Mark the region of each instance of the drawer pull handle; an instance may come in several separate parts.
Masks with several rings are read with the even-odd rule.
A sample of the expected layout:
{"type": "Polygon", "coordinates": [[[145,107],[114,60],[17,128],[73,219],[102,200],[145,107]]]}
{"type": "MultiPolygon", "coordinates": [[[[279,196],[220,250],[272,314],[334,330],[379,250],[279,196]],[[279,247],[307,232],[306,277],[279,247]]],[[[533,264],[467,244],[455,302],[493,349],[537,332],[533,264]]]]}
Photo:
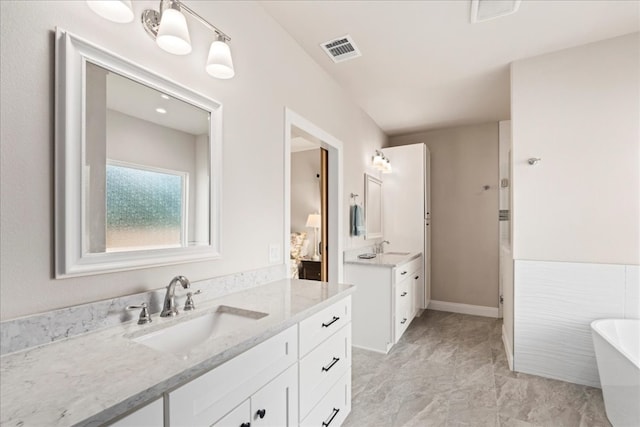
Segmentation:
{"type": "Polygon", "coordinates": [[[415,276],[415,280],[418,280],[419,278],[419,276],[415,276]]]}
{"type": "Polygon", "coordinates": [[[326,422],[325,420],[322,424],[323,427],[328,427],[334,419],[337,414],[338,414],[339,410],[340,409],[333,408],[332,414],[326,422]]]}
{"type": "Polygon", "coordinates": [[[251,425],[250,423],[246,422],[244,423],[242,423],[240,427],[250,427],[251,425]]]}
{"type": "Polygon", "coordinates": [[[256,412],[258,413],[256,413],[259,418],[262,419],[265,417],[266,413],[266,409],[261,409],[256,412]]]}
{"type": "Polygon", "coordinates": [[[407,271],[403,271],[402,273],[401,271],[401,275],[406,275],[407,273],[407,271]]]}
{"type": "Polygon", "coordinates": [[[332,362],[328,365],[324,367],[322,367],[322,371],[328,372],[340,359],[335,357],[334,356],[332,362]]]}
{"type": "Polygon", "coordinates": [[[406,290],[405,292],[404,292],[399,296],[403,297],[407,295],[407,294],[406,290]]]}
{"type": "Polygon", "coordinates": [[[322,327],[328,327],[334,323],[341,318],[333,315],[333,319],[330,322],[326,323],[322,323],[322,327]]]}
{"type": "Polygon", "coordinates": [[[399,323],[403,324],[406,323],[407,319],[408,318],[403,318],[403,320],[399,323]]]}

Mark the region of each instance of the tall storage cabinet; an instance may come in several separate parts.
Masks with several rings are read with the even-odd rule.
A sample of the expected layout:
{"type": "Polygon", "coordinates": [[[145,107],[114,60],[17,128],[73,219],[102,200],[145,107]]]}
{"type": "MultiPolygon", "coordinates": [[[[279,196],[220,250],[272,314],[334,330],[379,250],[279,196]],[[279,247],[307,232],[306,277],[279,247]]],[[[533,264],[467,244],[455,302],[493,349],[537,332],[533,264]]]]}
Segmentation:
{"type": "Polygon", "coordinates": [[[389,241],[388,251],[423,252],[424,270],[420,276],[420,286],[417,290],[417,307],[422,309],[427,307],[431,299],[430,285],[431,269],[431,226],[430,177],[430,152],[424,143],[413,144],[382,149],[385,156],[389,158],[393,168],[393,173],[383,175],[383,222],[384,238],[389,241]]]}

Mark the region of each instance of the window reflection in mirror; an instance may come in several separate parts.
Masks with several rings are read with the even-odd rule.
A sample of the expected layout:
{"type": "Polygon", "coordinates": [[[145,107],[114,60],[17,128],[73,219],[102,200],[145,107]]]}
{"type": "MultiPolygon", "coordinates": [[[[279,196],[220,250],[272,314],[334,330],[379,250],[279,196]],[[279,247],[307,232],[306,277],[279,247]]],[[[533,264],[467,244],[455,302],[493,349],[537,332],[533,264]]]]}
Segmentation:
{"type": "Polygon", "coordinates": [[[204,110],[87,61],[85,99],[86,111],[84,168],[83,172],[85,221],[85,251],[92,253],[114,252],[210,245],[209,130],[210,113],[204,110]]]}

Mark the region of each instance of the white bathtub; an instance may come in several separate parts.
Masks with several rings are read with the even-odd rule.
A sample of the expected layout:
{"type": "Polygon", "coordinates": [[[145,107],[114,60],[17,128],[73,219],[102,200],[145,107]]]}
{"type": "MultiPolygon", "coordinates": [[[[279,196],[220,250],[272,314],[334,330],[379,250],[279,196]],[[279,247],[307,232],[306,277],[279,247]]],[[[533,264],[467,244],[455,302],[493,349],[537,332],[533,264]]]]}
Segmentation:
{"type": "Polygon", "coordinates": [[[591,322],[592,334],[607,416],[614,427],[640,427],[640,319],[603,319],[591,322]]]}

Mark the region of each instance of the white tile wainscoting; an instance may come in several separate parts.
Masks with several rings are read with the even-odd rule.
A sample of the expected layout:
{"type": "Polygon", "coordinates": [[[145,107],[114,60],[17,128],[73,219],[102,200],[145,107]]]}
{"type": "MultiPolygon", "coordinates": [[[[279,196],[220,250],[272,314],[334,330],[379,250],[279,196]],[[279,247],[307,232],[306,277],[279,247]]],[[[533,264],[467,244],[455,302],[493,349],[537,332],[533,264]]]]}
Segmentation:
{"type": "Polygon", "coordinates": [[[514,370],[522,372],[579,384],[599,387],[600,383],[589,325],[593,320],[605,318],[640,318],[640,266],[605,264],[533,261],[514,260],[514,308],[514,370]]]}

